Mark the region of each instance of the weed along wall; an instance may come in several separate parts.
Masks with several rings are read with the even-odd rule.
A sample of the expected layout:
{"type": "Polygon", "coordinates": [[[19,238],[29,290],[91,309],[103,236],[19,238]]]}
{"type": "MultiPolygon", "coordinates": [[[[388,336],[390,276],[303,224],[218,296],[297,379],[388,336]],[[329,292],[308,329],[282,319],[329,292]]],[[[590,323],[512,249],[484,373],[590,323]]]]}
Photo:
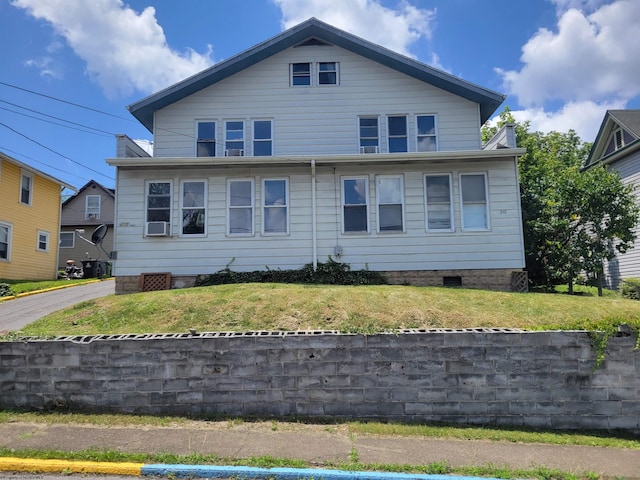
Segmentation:
{"type": "Polygon", "coordinates": [[[34,409],[54,408],[158,414],[297,416],[371,418],[413,422],[430,421],[470,424],[527,426],[557,429],[621,429],[640,432],[640,352],[635,348],[635,334],[610,338],[603,363],[595,369],[597,353],[587,332],[535,332],[476,329],[455,331],[403,331],[396,334],[352,335],[329,332],[274,332],[62,337],[52,340],[26,339],[0,343],[0,406],[34,409]]]}

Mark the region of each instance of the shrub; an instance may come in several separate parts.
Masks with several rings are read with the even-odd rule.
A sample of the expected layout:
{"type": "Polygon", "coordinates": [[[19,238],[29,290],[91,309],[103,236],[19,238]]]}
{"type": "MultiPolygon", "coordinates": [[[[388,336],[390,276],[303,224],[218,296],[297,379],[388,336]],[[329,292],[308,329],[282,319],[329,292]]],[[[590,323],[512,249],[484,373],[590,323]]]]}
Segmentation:
{"type": "Polygon", "coordinates": [[[263,271],[241,272],[233,272],[228,265],[222,270],[215,273],[198,278],[195,286],[206,286],[237,283],[291,283],[314,284],[345,285],[375,285],[386,284],[387,280],[382,273],[371,271],[367,269],[359,270],[352,270],[348,264],[337,262],[330,258],[326,263],[317,263],[315,271],[311,263],[305,265],[301,268],[296,270],[272,270],[268,268],[263,271]]]}
{"type": "Polygon", "coordinates": [[[623,297],[631,299],[640,300],[640,278],[629,278],[623,280],[620,287],[620,291],[623,297]]]}
{"type": "Polygon", "coordinates": [[[4,283],[0,283],[0,297],[10,296],[14,296],[15,294],[12,289],[11,289],[9,284],[4,283]]]}

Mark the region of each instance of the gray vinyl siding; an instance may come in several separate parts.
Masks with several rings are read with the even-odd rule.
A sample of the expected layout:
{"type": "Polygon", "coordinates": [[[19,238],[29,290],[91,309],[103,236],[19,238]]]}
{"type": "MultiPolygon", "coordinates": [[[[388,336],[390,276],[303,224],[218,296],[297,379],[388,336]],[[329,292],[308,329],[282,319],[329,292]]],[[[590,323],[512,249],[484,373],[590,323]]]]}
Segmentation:
{"type": "MultiPolygon", "coordinates": [[[[334,255],[334,246],[340,245],[344,252],[340,260],[356,268],[368,268],[372,270],[418,270],[506,268],[523,268],[522,237],[520,225],[515,163],[513,158],[490,161],[479,161],[469,165],[459,161],[442,164],[351,166],[332,167],[318,166],[316,172],[317,224],[317,260],[323,262],[334,255]],[[486,173],[488,180],[490,215],[490,231],[468,232],[460,230],[459,173],[486,173]],[[425,231],[424,173],[452,173],[455,232],[429,232],[425,231]],[[375,175],[403,174],[404,182],[406,232],[377,232],[375,175]],[[342,234],[341,194],[341,176],[363,176],[369,177],[369,233],[342,234]]],[[[123,276],[151,272],[168,271],[175,275],[211,274],[230,264],[230,268],[237,271],[298,268],[313,261],[312,224],[311,169],[309,165],[298,165],[287,168],[246,168],[142,171],[119,169],[116,244],[118,256],[114,275],[123,276]],[[180,181],[191,178],[208,180],[207,236],[190,239],[179,235],[180,205],[180,181]],[[289,235],[267,236],[261,234],[261,182],[262,178],[289,178],[289,235]],[[254,236],[227,236],[227,182],[228,178],[255,178],[254,236]],[[171,181],[173,190],[172,237],[144,237],[145,211],[145,184],[147,180],[171,181]]]]}
{"type": "Polygon", "coordinates": [[[357,118],[361,115],[380,115],[381,152],[386,152],[386,115],[407,115],[409,119],[409,151],[416,151],[415,114],[437,114],[439,150],[443,151],[464,150],[479,150],[481,146],[478,105],[338,47],[318,46],[291,48],[284,51],[165,108],[155,113],[154,157],[195,157],[196,120],[217,120],[218,155],[223,156],[224,120],[245,120],[245,155],[252,155],[250,143],[252,136],[250,119],[274,119],[274,155],[318,155],[359,153],[357,118]],[[339,85],[326,85],[306,87],[290,87],[289,68],[290,63],[309,62],[328,62],[339,62],[339,85]]]}

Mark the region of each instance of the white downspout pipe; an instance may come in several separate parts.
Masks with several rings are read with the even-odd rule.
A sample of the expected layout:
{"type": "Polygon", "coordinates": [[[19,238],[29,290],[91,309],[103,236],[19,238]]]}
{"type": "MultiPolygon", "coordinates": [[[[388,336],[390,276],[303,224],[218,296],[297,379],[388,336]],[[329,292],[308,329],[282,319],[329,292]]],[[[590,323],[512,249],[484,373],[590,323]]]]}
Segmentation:
{"type": "Polygon", "coordinates": [[[311,178],[312,210],[312,240],[313,270],[316,271],[317,269],[317,237],[316,214],[316,163],[315,159],[311,159],[311,178]]]}

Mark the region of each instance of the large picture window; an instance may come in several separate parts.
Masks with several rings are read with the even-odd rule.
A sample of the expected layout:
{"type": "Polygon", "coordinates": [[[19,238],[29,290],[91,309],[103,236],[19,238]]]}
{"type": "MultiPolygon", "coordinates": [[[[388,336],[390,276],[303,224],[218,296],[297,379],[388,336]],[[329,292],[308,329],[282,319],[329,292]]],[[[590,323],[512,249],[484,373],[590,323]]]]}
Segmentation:
{"type": "Polygon", "coordinates": [[[408,152],[407,122],[407,116],[390,116],[388,119],[388,137],[389,153],[393,153],[408,152]]]}
{"type": "Polygon", "coordinates": [[[263,182],[262,194],[263,200],[263,234],[288,234],[288,181],[285,179],[265,179],[263,182]]]}
{"type": "Polygon", "coordinates": [[[216,156],[216,122],[210,121],[198,122],[197,127],[197,150],[196,155],[199,157],[212,157],[216,156]]]}
{"type": "Polygon", "coordinates": [[[453,225],[452,193],[451,188],[451,176],[448,174],[441,174],[437,175],[425,175],[425,182],[426,218],[426,229],[429,231],[453,231],[453,225]]]}
{"type": "Polygon", "coordinates": [[[365,177],[342,178],[342,195],[343,217],[343,230],[346,233],[361,232],[369,232],[368,219],[368,179],[365,177]]]}
{"type": "Polygon", "coordinates": [[[254,184],[252,179],[236,179],[228,181],[228,235],[253,235],[254,213],[254,184]]]}
{"type": "Polygon", "coordinates": [[[183,181],[181,187],[182,193],[181,197],[182,201],[181,209],[182,217],[182,235],[205,235],[206,213],[207,186],[205,181],[183,181]]]}
{"type": "Polygon", "coordinates": [[[489,228],[489,223],[487,193],[486,174],[460,174],[460,180],[462,215],[462,228],[465,230],[485,230],[489,228]]]}
{"type": "Polygon", "coordinates": [[[376,179],[376,192],[378,216],[378,229],[380,232],[387,231],[404,231],[404,203],[403,180],[402,176],[378,176],[376,179]]]}
{"type": "Polygon", "coordinates": [[[170,223],[171,214],[171,182],[154,182],[147,182],[146,222],[156,222],[161,221],[170,223]]]}
{"type": "Polygon", "coordinates": [[[3,223],[0,223],[0,261],[10,261],[11,241],[11,225],[3,223]]]}

